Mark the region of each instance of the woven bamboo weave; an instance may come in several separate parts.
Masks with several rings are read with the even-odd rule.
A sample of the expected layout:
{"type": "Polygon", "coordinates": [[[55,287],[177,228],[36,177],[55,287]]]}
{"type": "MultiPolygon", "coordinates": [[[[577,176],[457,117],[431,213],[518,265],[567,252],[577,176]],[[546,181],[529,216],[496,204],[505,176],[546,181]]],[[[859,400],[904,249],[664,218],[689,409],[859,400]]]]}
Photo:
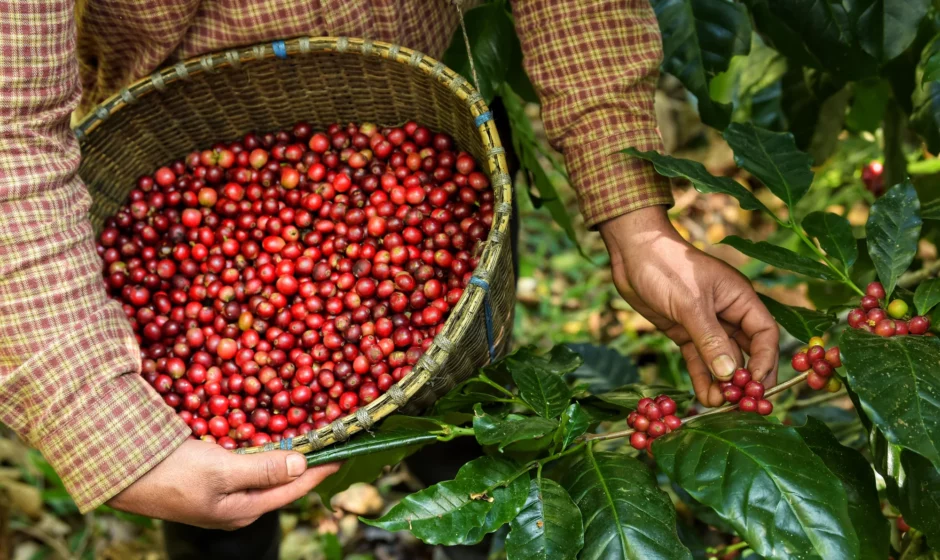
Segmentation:
{"type": "Polygon", "coordinates": [[[319,130],[334,122],[371,122],[383,126],[399,126],[410,119],[454,137],[458,146],[472,154],[487,170],[494,190],[495,208],[493,224],[472,281],[452,311],[441,333],[416,365],[413,372],[373,402],[323,428],[277,443],[239,450],[245,454],[280,448],[308,453],[344,440],[395,412],[418,413],[482,365],[504,353],[509,343],[515,295],[509,240],[511,184],[502,146],[486,103],[465,79],[439,62],[413,50],[383,42],[341,37],[304,37],[207,55],[171,66],[133,84],[103,102],[74,128],[83,154],[79,173],[94,198],[89,216],[96,232],[125,202],[138,177],[198,149],[204,149],[221,140],[234,140],[249,132],[275,131],[305,120],[319,130]]]}

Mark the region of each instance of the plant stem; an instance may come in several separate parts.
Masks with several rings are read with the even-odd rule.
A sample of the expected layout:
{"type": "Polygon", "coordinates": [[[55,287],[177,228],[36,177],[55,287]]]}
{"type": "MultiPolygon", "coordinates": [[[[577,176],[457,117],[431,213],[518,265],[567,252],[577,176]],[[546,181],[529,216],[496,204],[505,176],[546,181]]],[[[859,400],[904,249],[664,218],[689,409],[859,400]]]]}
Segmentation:
{"type": "MultiPolygon", "coordinates": [[[[628,437],[634,433],[635,429],[628,429],[619,431],[600,434],[588,434],[578,439],[585,441],[598,441],[623,438],[628,437]]],[[[772,396],[788,389],[803,382],[808,376],[810,372],[805,372],[789,380],[766,391],[764,398],[772,396]]],[[[682,420],[683,425],[699,419],[717,414],[726,413],[738,408],[739,404],[728,404],[682,420]]]]}
{"type": "Polygon", "coordinates": [[[449,441],[457,437],[473,436],[475,431],[471,428],[467,428],[446,424],[442,424],[442,430],[441,434],[437,439],[442,442],[449,441]]]}
{"type": "Polygon", "coordinates": [[[790,229],[799,237],[804,244],[808,247],[834,272],[838,275],[843,283],[851,288],[860,295],[864,296],[865,294],[844,272],[841,268],[835,266],[823,252],[818,248],[814,242],[807,237],[800,226],[795,223],[791,217],[789,222],[784,225],[790,229]]]}
{"type": "Polygon", "coordinates": [[[544,464],[556,460],[573,453],[585,446],[584,441],[562,452],[551,455],[541,459],[533,460],[518,471],[511,477],[507,480],[495,484],[485,489],[479,494],[480,496],[487,495],[494,489],[507,486],[517,478],[534,468],[538,468],[538,477],[541,478],[541,471],[544,464]]]}
{"type": "Polygon", "coordinates": [[[509,398],[514,399],[516,398],[514,394],[509,390],[487,377],[485,374],[481,373],[475,380],[481,382],[490,386],[494,388],[507,395],[509,398]]]}
{"type": "Polygon", "coordinates": [[[910,288],[916,285],[930,277],[935,273],[940,271],[940,259],[939,259],[919,270],[906,273],[901,276],[897,283],[898,286],[904,288],[910,288]]]}
{"type": "Polygon", "coordinates": [[[815,396],[808,399],[796,401],[791,408],[803,408],[817,405],[839,398],[844,397],[848,394],[844,391],[841,390],[834,393],[827,393],[815,396]]]}
{"type": "Polygon", "coordinates": [[[710,560],[717,557],[719,554],[726,555],[731,553],[745,548],[749,546],[746,541],[742,541],[737,543],[729,545],[724,546],[719,548],[709,548],[708,552],[710,560]]]}

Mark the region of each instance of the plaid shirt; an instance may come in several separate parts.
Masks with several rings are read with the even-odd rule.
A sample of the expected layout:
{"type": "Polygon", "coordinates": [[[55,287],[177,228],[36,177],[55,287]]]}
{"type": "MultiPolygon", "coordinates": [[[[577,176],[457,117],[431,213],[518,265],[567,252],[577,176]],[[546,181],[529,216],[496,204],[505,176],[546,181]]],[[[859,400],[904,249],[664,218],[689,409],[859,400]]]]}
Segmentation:
{"type": "MultiPolygon", "coordinates": [[[[304,3],[279,0],[79,0],[77,6],[70,0],[0,0],[0,420],[45,454],[83,512],[103,503],[165,458],[189,435],[187,427],[139,375],[140,353],[120,305],[107,299],[87,213],[91,198],[76,173],[81,152],[68,124],[74,110],[86,111],[118,89],[170,62],[236,46],[300,35],[363,36],[400,43],[439,58],[458,23],[456,11],[446,0],[312,0],[304,3]]],[[[647,0],[514,0],[513,9],[528,71],[541,96],[546,129],[553,145],[564,153],[588,226],[642,207],[671,202],[669,187],[644,163],[611,154],[628,145],[648,150],[662,147],[655,126],[653,99],[661,48],[657,23],[647,0]]]]}

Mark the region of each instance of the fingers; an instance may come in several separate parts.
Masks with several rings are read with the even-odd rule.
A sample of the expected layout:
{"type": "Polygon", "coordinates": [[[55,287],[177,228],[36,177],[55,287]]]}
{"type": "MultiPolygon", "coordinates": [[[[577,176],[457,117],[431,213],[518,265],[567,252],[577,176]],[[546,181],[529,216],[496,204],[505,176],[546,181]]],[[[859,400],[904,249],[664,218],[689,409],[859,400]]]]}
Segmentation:
{"type": "Polygon", "coordinates": [[[743,281],[736,284],[734,288],[739,290],[739,294],[728,308],[721,313],[722,318],[727,321],[739,324],[743,337],[735,339],[749,339],[749,344],[746,350],[750,356],[748,367],[754,379],[760,381],[770,374],[776,372],[779,355],[779,331],[776,322],[748,283],[743,281]]]}
{"type": "Polygon", "coordinates": [[[230,492],[236,492],[244,490],[270,488],[290,483],[302,476],[307,469],[305,456],[297,452],[276,450],[248,455],[232,455],[229,461],[230,465],[226,465],[226,477],[227,487],[230,492]]]}
{"type": "Polygon", "coordinates": [[[332,463],[309,468],[303,474],[287,484],[262,490],[249,491],[246,497],[248,502],[245,507],[250,511],[259,515],[285,506],[308,494],[321,482],[340,468],[340,463],[332,463]]]}
{"type": "Polygon", "coordinates": [[[735,359],[734,346],[718,320],[717,316],[707,309],[683,319],[683,325],[688,332],[699,355],[710,372],[721,381],[726,381],[730,379],[739,363],[735,359]]]}
{"type": "Polygon", "coordinates": [[[703,362],[695,347],[692,343],[683,344],[680,349],[686,362],[696,396],[700,403],[708,407],[718,406],[723,403],[723,398],[717,382],[713,381],[712,375],[703,362]]]}

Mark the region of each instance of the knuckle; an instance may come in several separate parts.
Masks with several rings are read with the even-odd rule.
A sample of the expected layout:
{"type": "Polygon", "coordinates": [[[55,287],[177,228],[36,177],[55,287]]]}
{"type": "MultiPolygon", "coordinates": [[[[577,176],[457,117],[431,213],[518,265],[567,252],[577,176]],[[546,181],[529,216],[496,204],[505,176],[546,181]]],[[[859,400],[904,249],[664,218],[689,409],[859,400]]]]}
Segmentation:
{"type": "Polygon", "coordinates": [[[263,462],[261,467],[260,480],[262,486],[275,486],[279,481],[278,466],[276,461],[272,458],[266,458],[263,462]]]}

